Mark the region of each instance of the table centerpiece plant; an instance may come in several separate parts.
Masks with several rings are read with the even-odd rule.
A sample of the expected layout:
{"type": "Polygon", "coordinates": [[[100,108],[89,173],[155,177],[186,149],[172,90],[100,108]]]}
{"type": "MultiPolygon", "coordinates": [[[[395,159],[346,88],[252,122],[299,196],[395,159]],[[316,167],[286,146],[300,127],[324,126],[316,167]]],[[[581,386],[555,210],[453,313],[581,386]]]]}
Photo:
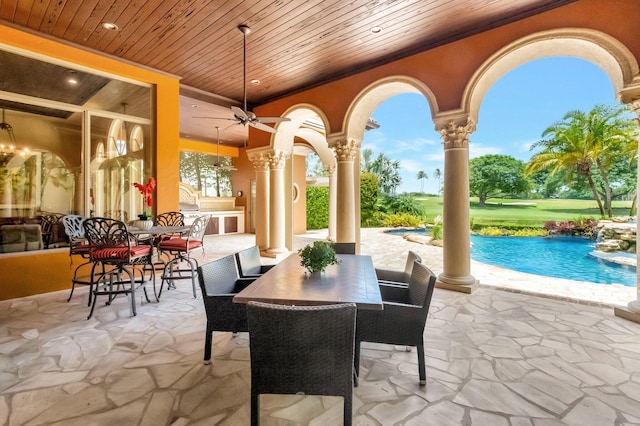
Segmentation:
{"type": "Polygon", "coordinates": [[[319,240],[302,248],[298,252],[301,258],[301,262],[300,263],[310,274],[316,272],[322,272],[330,265],[338,264],[340,262],[336,255],[332,242],[330,241],[319,240]]]}
{"type": "Polygon", "coordinates": [[[149,177],[146,184],[136,182],[132,184],[139,191],[143,198],[143,212],[138,215],[139,220],[134,223],[135,226],[142,229],[149,229],[153,226],[153,222],[151,219],[152,216],[150,211],[146,211],[153,206],[153,199],[152,195],[154,190],[156,186],[156,179],[153,177],[149,177]]]}
{"type": "Polygon", "coordinates": [[[151,208],[153,205],[153,199],[152,195],[154,190],[156,186],[156,180],[154,177],[150,177],[145,185],[137,182],[133,183],[133,186],[139,191],[143,198],[143,212],[138,216],[140,220],[149,220],[151,217],[151,213],[147,211],[147,208],[151,208]]]}

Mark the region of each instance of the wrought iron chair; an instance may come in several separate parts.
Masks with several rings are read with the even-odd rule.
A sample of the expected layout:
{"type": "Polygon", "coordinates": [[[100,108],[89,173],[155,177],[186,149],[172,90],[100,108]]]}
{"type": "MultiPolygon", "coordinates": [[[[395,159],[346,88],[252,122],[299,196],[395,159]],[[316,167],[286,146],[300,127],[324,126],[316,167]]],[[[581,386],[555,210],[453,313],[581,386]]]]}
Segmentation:
{"type": "Polygon", "coordinates": [[[193,252],[204,251],[204,246],[203,239],[210,216],[201,216],[196,218],[191,227],[188,235],[178,238],[172,238],[160,241],[157,245],[159,253],[172,255],[172,259],[167,262],[164,268],[158,297],[161,296],[165,280],[167,283],[167,288],[175,288],[175,280],[187,279],[191,279],[194,299],[196,296],[196,285],[198,262],[192,256],[193,252]],[[187,267],[179,267],[182,262],[186,263],[187,267]]]}
{"type": "Polygon", "coordinates": [[[338,243],[336,242],[332,244],[337,255],[338,254],[356,254],[356,243],[354,242],[344,242],[338,243]]]}
{"type": "Polygon", "coordinates": [[[405,267],[403,271],[385,269],[375,268],[376,274],[380,283],[400,285],[407,286],[413,269],[414,262],[422,263],[422,258],[416,253],[412,251],[408,251],[405,267]]]}
{"type": "Polygon", "coordinates": [[[261,264],[259,248],[257,246],[253,246],[235,253],[235,257],[237,262],[239,272],[241,277],[252,277],[256,278],[265,273],[275,265],[263,265],[261,264]]]}
{"type": "Polygon", "coordinates": [[[156,215],[154,223],[155,226],[184,226],[184,214],[180,212],[172,211],[174,212],[167,212],[156,215]]]}
{"type": "Polygon", "coordinates": [[[239,277],[237,266],[233,255],[229,255],[198,267],[198,278],[203,297],[204,304],[207,317],[206,334],[204,350],[204,364],[210,364],[212,345],[212,332],[217,331],[236,333],[248,331],[245,305],[233,303],[233,297],[256,279],[239,277]]]}
{"type": "Polygon", "coordinates": [[[316,306],[295,306],[266,304],[257,302],[248,302],[247,311],[250,341],[251,375],[251,425],[257,425],[259,421],[259,394],[299,394],[343,396],[344,400],[344,425],[352,425],[352,407],[354,340],[356,311],[356,304],[347,304],[316,306]]]}
{"type": "Polygon", "coordinates": [[[424,348],[424,331],[429,308],[436,280],[436,276],[424,265],[414,260],[413,270],[407,287],[380,284],[384,307],[382,311],[364,310],[358,310],[357,319],[355,353],[355,372],[359,374],[360,343],[364,341],[417,347],[420,385],[426,384],[426,374],[424,348]]]}
{"type": "Polygon", "coordinates": [[[143,288],[146,300],[150,302],[145,285],[145,273],[150,266],[150,279],[155,287],[155,273],[153,272],[152,245],[137,245],[134,237],[130,235],[124,222],[108,218],[87,218],[82,222],[90,248],[90,257],[92,261],[108,267],[91,278],[95,286],[93,293],[93,299],[88,319],[92,316],[98,296],[108,295],[107,306],[111,303],[114,298],[120,294],[129,295],[131,299],[131,315],[136,316],[135,290],[138,285],[143,288]],[[136,268],[142,266],[139,279],[135,278],[136,268]]]}
{"type": "Polygon", "coordinates": [[[93,288],[93,282],[91,277],[93,277],[95,268],[98,264],[91,261],[90,252],[90,247],[85,236],[85,231],[82,224],[86,217],[76,215],[67,215],[62,218],[62,223],[69,242],[70,267],[73,265],[73,256],[86,260],[75,268],[72,280],[72,288],[69,296],[67,302],[71,300],[76,284],[85,285],[89,285],[88,307],[91,305],[93,288]],[[88,265],[92,265],[88,280],[79,278],[78,274],[81,268],[88,265]]]}

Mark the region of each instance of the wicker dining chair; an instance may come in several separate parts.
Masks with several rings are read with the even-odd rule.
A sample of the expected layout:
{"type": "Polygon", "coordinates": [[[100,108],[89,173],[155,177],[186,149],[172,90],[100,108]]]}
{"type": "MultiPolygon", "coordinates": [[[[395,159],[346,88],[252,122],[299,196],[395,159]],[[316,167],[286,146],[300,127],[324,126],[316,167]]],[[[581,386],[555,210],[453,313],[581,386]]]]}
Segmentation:
{"type": "Polygon", "coordinates": [[[424,347],[424,333],[426,321],[437,277],[424,265],[415,261],[407,287],[392,285],[379,284],[384,305],[383,310],[378,311],[370,310],[358,310],[357,319],[355,355],[355,371],[359,376],[360,343],[364,341],[396,345],[413,346],[417,347],[420,385],[426,384],[426,373],[424,347]]]}
{"type": "Polygon", "coordinates": [[[258,246],[253,246],[235,253],[238,269],[241,277],[252,277],[256,278],[265,273],[275,265],[262,265],[260,258],[260,252],[258,246]]]}
{"type": "Polygon", "coordinates": [[[413,269],[414,262],[422,263],[422,258],[416,253],[410,250],[407,255],[405,266],[403,271],[378,268],[375,269],[376,274],[380,283],[400,285],[407,286],[413,269]]]}
{"type": "Polygon", "coordinates": [[[250,339],[251,379],[251,425],[259,424],[259,395],[264,394],[298,394],[340,396],[344,397],[344,425],[352,425],[352,407],[354,342],[356,311],[356,305],[352,303],[316,306],[296,306],[267,304],[258,302],[248,302],[247,313],[250,339]]]}
{"type": "Polygon", "coordinates": [[[356,254],[356,243],[354,242],[342,242],[340,243],[336,242],[332,244],[336,254],[356,254]]]}
{"type": "Polygon", "coordinates": [[[240,278],[234,255],[230,255],[197,267],[198,279],[202,294],[207,318],[204,352],[204,364],[210,364],[212,345],[212,335],[214,331],[231,332],[235,333],[248,331],[245,305],[233,303],[233,297],[256,279],[252,278],[240,278]]]}

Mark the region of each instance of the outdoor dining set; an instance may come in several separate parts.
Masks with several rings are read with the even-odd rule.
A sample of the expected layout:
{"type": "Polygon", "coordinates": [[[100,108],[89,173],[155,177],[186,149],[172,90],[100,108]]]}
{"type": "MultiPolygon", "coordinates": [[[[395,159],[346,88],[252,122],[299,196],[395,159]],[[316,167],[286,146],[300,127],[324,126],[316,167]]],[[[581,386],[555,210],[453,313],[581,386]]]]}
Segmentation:
{"type": "Polygon", "coordinates": [[[136,291],[142,287],[146,300],[150,301],[145,284],[152,283],[155,297],[159,302],[164,287],[173,288],[179,280],[191,280],[193,296],[197,298],[196,279],[200,288],[207,319],[204,343],[204,364],[211,364],[213,332],[249,333],[251,369],[251,422],[258,425],[260,394],[299,394],[341,396],[344,400],[344,425],[351,425],[353,385],[358,386],[361,342],[383,343],[417,348],[419,384],[426,384],[426,372],[423,334],[436,279],[417,254],[409,251],[404,271],[376,269],[370,256],[355,255],[355,243],[335,244],[338,262],[319,274],[306,274],[298,253],[293,253],[274,265],[262,265],[258,246],[253,246],[224,257],[199,265],[193,254],[204,249],[203,238],[208,216],[201,216],[190,226],[185,226],[180,213],[172,212],[156,216],[155,225],[148,229],[134,228],[119,220],[107,218],[84,218],[70,214],[62,219],[69,239],[71,256],[80,256],[86,261],[77,266],[69,301],[77,284],[89,285],[90,319],[99,296],[107,296],[107,306],[119,295],[128,295],[131,300],[131,314],[136,315],[136,291]],[[82,268],[91,268],[88,277],[77,273],[82,268]],[[156,292],[156,272],[162,281],[156,292]]]}
{"type": "Polygon", "coordinates": [[[118,295],[129,295],[131,300],[131,314],[136,316],[136,291],[141,287],[148,302],[150,301],[145,284],[152,283],[154,296],[158,302],[165,284],[169,288],[174,287],[177,280],[190,279],[192,284],[194,298],[196,295],[196,269],[198,265],[192,254],[203,249],[203,238],[209,217],[205,215],[197,218],[190,226],[184,226],[184,216],[179,212],[170,212],[157,215],[153,226],[149,228],[139,228],[127,225],[124,221],[105,217],[95,217],[87,218],[76,215],[66,215],[62,220],[69,242],[70,255],[86,260],[76,267],[72,281],[72,287],[68,300],[71,300],[76,285],[89,285],[88,306],[92,306],[87,319],[93,315],[98,296],[108,296],[107,305],[118,295]],[[156,273],[161,270],[161,283],[157,291],[156,285],[156,273]],[[85,274],[87,267],[91,272],[85,274]]]}

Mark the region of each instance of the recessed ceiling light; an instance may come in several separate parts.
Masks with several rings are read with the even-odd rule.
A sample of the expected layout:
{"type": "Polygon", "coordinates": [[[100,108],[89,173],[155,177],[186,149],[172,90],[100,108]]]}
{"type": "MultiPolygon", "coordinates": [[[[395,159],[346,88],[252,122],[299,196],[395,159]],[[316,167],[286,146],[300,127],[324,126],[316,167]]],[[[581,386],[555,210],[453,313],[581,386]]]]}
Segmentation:
{"type": "Polygon", "coordinates": [[[370,32],[374,34],[378,34],[379,33],[383,30],[381,26],[373,26],[375,27],[371,27],[370,32]]]}
{"type": "Polygon", "coordinates": [[[102,27],[108,30],[119,30],[119,26],[114,23],[107,22],[103,22],[102,25],[102,27]]]}
{"type": "Polygon", "coordinates": [[[78,82],[79,81],[75,78],[71,77],[67,79],[67,82],[72,85],[76,85],[78,82]]]}
{"type": "Polygon", "coordinates": [[[197,109],[199,107],[198,104],[191,104],[190,107],[194,109],[197,109]]]}
{"type": "Polygon", "coordinates": [[[258,79],[254,79],[250,80],[251,83],[255,85],[257,85],[261,83],[262,82],[258,79]]]}

